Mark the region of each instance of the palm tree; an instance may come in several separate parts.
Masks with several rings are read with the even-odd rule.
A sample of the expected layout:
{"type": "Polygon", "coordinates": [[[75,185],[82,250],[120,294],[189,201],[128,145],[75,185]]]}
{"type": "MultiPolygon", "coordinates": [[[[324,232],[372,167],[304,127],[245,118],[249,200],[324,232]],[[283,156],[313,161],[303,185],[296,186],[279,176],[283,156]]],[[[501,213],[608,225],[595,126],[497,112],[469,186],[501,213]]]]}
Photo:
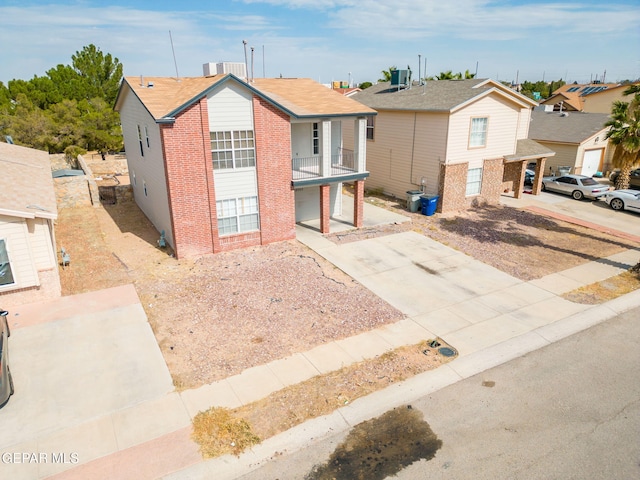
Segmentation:
{"type": "Polygon", "coordinates": [[[379,79],[378,82],[387,82],[391,81],[392,73],[393,71],[397,70],[397,66],[392,66],[387,70],[380,71],[382,72],[383,78],[379,79]]]}
{"type": "Polygon", "coordinates": [[[640,162],[640,83],[629,87],[622,94],[626,96],[634,95],[630,102],[618,101],[614,102],[612,108],[611,119],[604,124],[610,128],[606,135],[615,148],[612,160],[613,166],[621,170],[616,179],[616,189],[625,189],[629,187],[629,179],[631,170],[640,162]]]}

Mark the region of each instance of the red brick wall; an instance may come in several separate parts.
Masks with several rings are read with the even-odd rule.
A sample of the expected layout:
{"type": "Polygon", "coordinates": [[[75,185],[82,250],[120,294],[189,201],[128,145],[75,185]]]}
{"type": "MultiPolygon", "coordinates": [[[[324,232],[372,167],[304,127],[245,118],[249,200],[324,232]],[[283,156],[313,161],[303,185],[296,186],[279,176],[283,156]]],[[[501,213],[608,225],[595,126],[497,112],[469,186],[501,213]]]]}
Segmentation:
{"type": "Polygon", "coordinates": [[[449,165],[441,164],[439,192],[440,198],[438,202],[437,211],[441,213],[453,212],[467,209],[474,206],[491,204],[492,205],[498,204],[503,187],[503,174],[504,170],[502,158],[484,160],[482,176],[481,194],[466,197],[466,186],[468,167],[468,163],[449,165]]]}
{"type": "Polygon", "coordinates": [[[206,97],[199,102],[191,106],[178,116],[174,124],[161,126],[170,212],[172,218],[174,245],[176,257],[194,256],[214,252],[214,240],[217,236],[217,228],[213,171],[210,150],[209,130],[206,97]]]}
{"type": "Polygon", "coordinates": [[[295,206],[294,191],[291,185],[292,177],[291,150],[291,133],[289,117],[282,112],[258,97],[254,97],[253,103],[256,144],[256,156],[258,187],[258,194],[260,214],[261,244],[265,244],[295,238],[295,206]]]}
{"type": "Polygon", "coordinates": [[[354,216],[353,223],[356,228],[361,228],[363,224],[364,208],[363,204],[364,200],[364,181],[354,181],[354,216]]]}

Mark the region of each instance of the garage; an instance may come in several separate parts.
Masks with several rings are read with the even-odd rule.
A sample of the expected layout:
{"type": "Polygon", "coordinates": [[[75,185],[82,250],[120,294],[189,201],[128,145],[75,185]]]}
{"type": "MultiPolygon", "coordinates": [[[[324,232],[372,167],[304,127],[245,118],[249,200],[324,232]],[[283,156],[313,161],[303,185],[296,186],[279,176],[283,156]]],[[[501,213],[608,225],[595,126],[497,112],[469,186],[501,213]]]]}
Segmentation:
{"type": "Polygon", "coordinates": [[[602,159],[603,159],[604,149],[595,149],[591,150],[588,150],[584,152],[582,171],[581,170],[582,175],[593,176],[596,172],[601,171],[602,159]]]}

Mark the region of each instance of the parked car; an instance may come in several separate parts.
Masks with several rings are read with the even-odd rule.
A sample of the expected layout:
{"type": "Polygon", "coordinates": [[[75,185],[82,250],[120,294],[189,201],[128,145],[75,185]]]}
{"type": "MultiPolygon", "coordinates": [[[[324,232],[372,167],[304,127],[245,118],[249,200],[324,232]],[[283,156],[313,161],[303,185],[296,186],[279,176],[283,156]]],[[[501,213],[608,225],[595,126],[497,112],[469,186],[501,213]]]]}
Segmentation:
{"type": "MultiPolygon", "coordinates": [[[[636,168],[630,172],[630,177],[629,181],[631,186],[640,187],[640,168],[636,168]]],[[[620,170],[615,170],[609,175],[609,180],[615,185],[616,180],[620,173],[620,170]]]]}
{"type": "Polygon", "coordinates": [[[526,169],[525,172],[524,186],[531,186],[533,185],[533,181],[535,177],[535,172],[534,170],[526,169]]]}
{"type": "Polygon", "coordinates": [[[609,186],[601,184],[592,178],[587,176],[570,174],[560,176],[543,177],[542,182],[542,191],[552,191],[565,194],[570,195],[576,200],[580,200],[585,197],[595,199],[597,199],[605,194],[609,190],[609,186]]]}
{"type": "Polygon", "coordinates": [[[623,190],[615,190],[607,192],[603,197],[606,203],[614,210],[626,210],[640,212],[640,192],[636,190],[631,190],[625,189],[623,190]]]}
{"type": "Polygon", "coordinates": [[[14,392],[14,388],[13,381],[9,367],[8,339],[10,335],[10,330],[7,319],[8,311],[0,310],[0,383],[0,406],[4,406],[14,392]]]}

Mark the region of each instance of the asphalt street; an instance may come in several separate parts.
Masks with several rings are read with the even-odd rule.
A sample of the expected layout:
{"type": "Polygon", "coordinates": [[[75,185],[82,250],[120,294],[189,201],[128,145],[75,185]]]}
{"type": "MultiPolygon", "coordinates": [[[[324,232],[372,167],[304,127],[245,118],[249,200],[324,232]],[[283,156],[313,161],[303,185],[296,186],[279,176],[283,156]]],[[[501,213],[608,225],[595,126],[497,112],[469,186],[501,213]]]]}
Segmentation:
{"type": "MultiPolygon", "coordinates": [[[[402,480],[429,479],[630,479],[640,478],[640,348],[640,308],[636,308],[579,333],[452,385],[413,402],[412,408],[419,410],[442,445],[431,460],[419,460],[406,468],[398,467],[396,478],[402,480]]],[[[290,455],[284,454],[252,473],[242,476],[242,480],[273,479],[303,479],[316,467],[324,464],[350,432],[343,432],[290,455]]]]}

